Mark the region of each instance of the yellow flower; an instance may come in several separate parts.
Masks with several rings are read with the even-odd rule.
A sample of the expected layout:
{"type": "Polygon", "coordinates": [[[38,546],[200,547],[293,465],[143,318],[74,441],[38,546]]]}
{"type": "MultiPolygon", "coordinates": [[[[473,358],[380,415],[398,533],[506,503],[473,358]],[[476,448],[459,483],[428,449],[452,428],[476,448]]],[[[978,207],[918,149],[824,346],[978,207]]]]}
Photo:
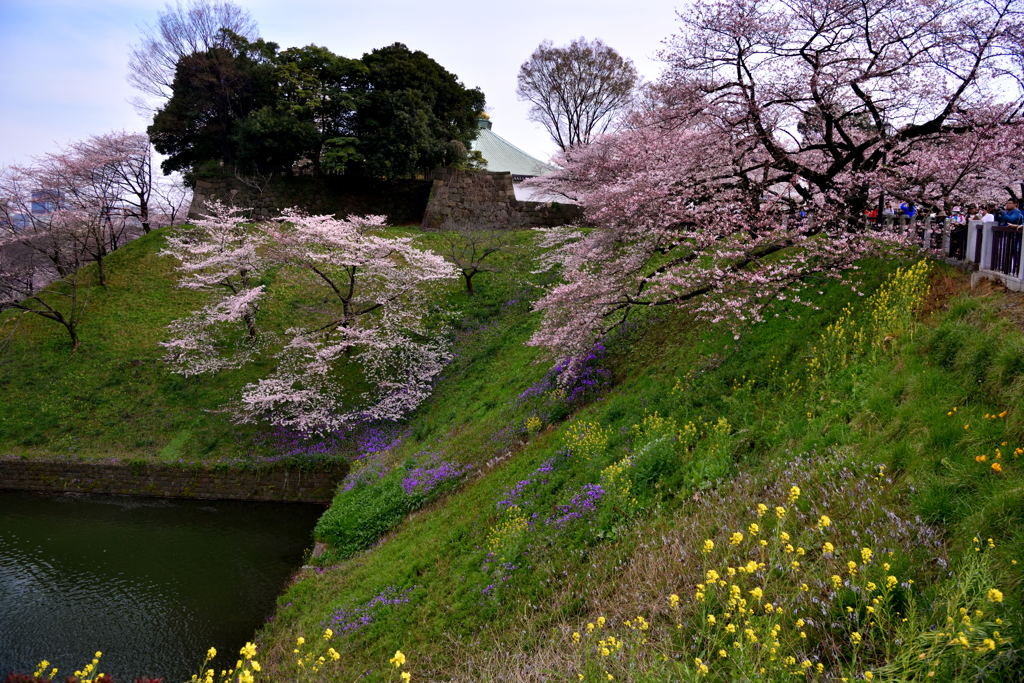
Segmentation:
{"type": "Polygon", "coordinates": [[[865,671],[863,675],[864,675],[865,680],[873,680],[874,676],[874,674],[870,671],[865,671]]]}
{"type": "Polygon", "coordinates": [[[800,487],[793,485],[790,489],[788,498],[791,503],[796,501],[799,497],[801,493],[800,487]]]}
{"type": "Polygon", "coordinates": [[[760,526],[756,523],[751,523],[748,528],[748,530],[751,536],[757,536],[760,531],[760,526]]]}
{"type": "Polygon", "coordinates": [[[299,648],[303,645],[304,645],[305,641],[304,637],[300,636],[296,639],[296,643],[299,648]]]}
{"type": "Polygon", "coordinates": [[[597,620],[597,625],[599,628],[604,626],[606,622],[606,618],[603,616],[599,616],[597,620]]]}
{"type": "Polygon", "coordinates": [[[400,678],[403,682],[407,682],[411,680],[411,674],[406,671],[401,673],[400,678]]]}
{"type": "Polygon", "coordinates": [[[825,542],[822,547],[822,552],[828,554],[834,552],[834,545],[830,542],[825,542]]]}
{"type": "Polygon", "coordinates": [[[733,533],[730,537],[730,544],[735,545],[740,544],[743,540],[743,533],[738,531],[733,533]]]}
{"type": "Polygon", "coordinates": [[[719,657],[722,658],[727,658],[728,654],[726,650],[721,648],[718,652],[719,657]]]}
{"type": "Polygon", "coordinates": [[[994,472],[999,473],[1002,471],[1002,467],[1000,463],[996,462],[992,463],[991,468],[994,472]]]}
{"type": "Polygon", "coordinates": [[[843,581],[841,577],[837,575],[832,575],[831,580],[835,588],[839,588],[842,584],[843,581]]]}
{"type": "Polygon", "coordinates": [[[757,506],[757,511],[756,513],[758,518],[764,517],[762,516],[767,512],[768,508],[765,504],[759,503],[757,506]]]}
{"type": "Polygon", "coordinates": [[[399,650],[397,650],[393,657],[389,661],[395,668],[399,668],[405,664],[406,660],[406,656],[399,650]]]}
{"type": "Polygon", "coordinates": [[[851,632],[851,642],[856,645],[862,643],[862,635],[858,632],[851,632]]]}
{"type": "Polygon", "coordinates": [[[714,542],[710,539],[706,539],[703,544],[703,553],[707,553],[711,552],[714,548],[714,542]]]}
{"type": "Polygon", "coordinates": [[[706,580],[709,582],[713,582],[717,581],[720,577],[719,573],[716,570],[712,569],[707,571],[706,576],[706,580]]]}
{"type": "Polygon", "coordinates": [[[240,654],[247,660],[251,659],[255,656],[257,649],[255,644],[251,642],[247,642],[240,650],[240,654]]]}
{"type": "Polygon", "coordinates": [[[213,647],[210,647],[207,652],[206,656],[208,660],[211,660],[215,658],[217,654],[217,650],[213,647]]]}
{"type": "Polygon", "coordinates": [[[670,606],[674,608],[678,606],[680,599],[677,594],[671,594],[668,599],[670,606]]]}
{"type": "Polygon", "coordinates": [[[817,525],[819,529],[824,529],[831,526],[831,520],[829,516],[825,515],[821,515],[818,521],[817,525]]]}
{"type": "Polygon", "coordinates": [[[775,506],[775,512],[777,519],[783,519],[786,514],[786,509],[781,506],[775,506]]]}
{"type": "Polygon", "coordinates": [[[332,629],[328,628],[326,628],[323,634],[323,638],[326,640],[330,640],[332,638],[334,634],[332,629]]]}
{"type": "Polygon", "coordinates": [[[867,564],[871,561],[873,552],[870,548],[864,547],[861,551],[861,555],[863,563],[867,564]]]}
{"type": "Polygon", "coordinates": [[[581,636],[579,632],[574,632],[573,631],[572,638],[575,643],[579,643],[580,642],[581,636]]]}
{"type": "Polygon", "coordinates": [[[327,652],[329,656],[330,656],[332,660],[336,661],[340,659],[340,655],[333,647],[329,647],[327,652]]]}
{"type": "Polygon", "coordinates": [[[251,668],[255,671],[258,672],[261,670],[261,666],[258,661],[254,660],[253,659],[250,663],[251,668]]]}
{"type": "Polygon", "coordinates": [[[995,588],[991,588],[987,593],[987,597],[990,602],[998,603],[1003,601],[1003,593],[999,590],[995,588]]]}

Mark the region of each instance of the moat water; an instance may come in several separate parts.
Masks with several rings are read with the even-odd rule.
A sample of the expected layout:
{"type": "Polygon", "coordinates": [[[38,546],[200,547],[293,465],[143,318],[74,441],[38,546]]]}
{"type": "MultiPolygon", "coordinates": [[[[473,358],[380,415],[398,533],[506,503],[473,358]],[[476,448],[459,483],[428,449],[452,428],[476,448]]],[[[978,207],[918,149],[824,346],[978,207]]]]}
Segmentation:
{"type": "Polygon", "coordinates": [[[321,508],[313,505],[194,501],[82,495],[45,495],[0,491],[0,681],[10,672],[31,673],[43,658],[59,668],[59,680],[89,662],[96,650],[104,652],[97,670],[112,675],[117,683],[129,683],[139,676],[162,677],[169,683],[185,681],[197,671],[210,645],[220,651],[219,667],[235,662],[237,651],[269,617],[288,578],[299,566],[321,508]]]}

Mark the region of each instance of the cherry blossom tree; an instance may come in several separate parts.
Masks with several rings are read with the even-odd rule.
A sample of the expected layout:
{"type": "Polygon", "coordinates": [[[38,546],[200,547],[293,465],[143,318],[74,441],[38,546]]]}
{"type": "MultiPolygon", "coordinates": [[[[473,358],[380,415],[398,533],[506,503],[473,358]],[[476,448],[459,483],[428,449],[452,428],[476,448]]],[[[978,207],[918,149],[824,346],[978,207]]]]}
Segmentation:
{"type": "Polygon", "coordinates": [[[293,291],[305,291],[321,306],[305,309],[290,328],[282,330],[276,368],[266,377],[244,387],[236,412],[242,421],[265,421],[307,433],[342,430],[370,421],[399,419],[420,404],[430,392],[432,383],[449,358],[445,312],[430,305],[430,284],[458,277],[454,267],[438,255],[414,247],[411,238],[382,237],[376,230],[384,225],[383,216],[337,218],[287,211],[277,220],[238,232],[237,210],[220,207],[211,222],[223,227],[233,238],[218,240],[212,226],[192,235],[192,241],[169,244],[169,249],[185,267],[183,286],[229,289],[229,294],[198,311],[183,324],[172,325],[173,340],[165,343],[172,355],[175,371],[191,375],[237,365],[239,355],[221,355],[209,331],[244,319],[245,311],[265,295],[265,287],[243,287],[239,279],[274,267],[274,282],[293,291]],[[237,295],[223,283],[234,277],[237,295]]]}
{"type": "MultiPolygon", "coordinates": [[[[73,352],[80,344],[78,329],[84,307],[80,267],[85,263],[87,255],[82,249],[81,233],[84,226],[96,220],[96,216],[85,209],[58,208],[48,216],[44,231],[38,223],[22,222],[9,213],[0,216],[0,311],[12,310],[49,320],[65,328],[73,352]]],[[[0,202],[0,206],[11,206],[6,202],[0,202]]]]}
{"type": "Polygon", "coordinates": [[[210,293],[213,301],[186,318],[171,323],[172,340],[162,343],[168,352],[165,359],[175,371],[187,376],[237,367],[250,359],[257,347],[256,315],[266,287],[259,281],[268,266],[261,250],[266,240],[262,231],[246,223],[241,210],[215,200],[208,204],[208,214],[194,221],[194,225],[167,236],[167,247],[160,253],[178,260],[179,287],[210,293]],[[243,327],[244,335],[232,334],[232,328],[243,327]]]}
{"type": "Polygon", "coordinates": [[[928,197],[935,202],[978,190],[996,175],[1006,154],[991,155],[1000,142],[1018,137],[1022,101],[999,93],[1017,85],[1013,31],[1020,18],[1021,0],[701,0],[681,15],[682,28],[664,54],[668,70],[645,94],[623,130],[577,149],[546,182],[548,190],[577,199],[594,230],[567,241],[565,231],[546,234],[553,249],[548,258],[561,265],[565,283],[552,288],[536,305],[545,316],[531,343],[548,347],[565,359],[581,354],[600,336],[625,320],[640,306],[683,306],[712,321],[757,322],[770,301],[800,298],[790,288],[814,272],[836,276],[882,237],[863,220],[865,210],[889,195],[898,198],[928,197]]]}

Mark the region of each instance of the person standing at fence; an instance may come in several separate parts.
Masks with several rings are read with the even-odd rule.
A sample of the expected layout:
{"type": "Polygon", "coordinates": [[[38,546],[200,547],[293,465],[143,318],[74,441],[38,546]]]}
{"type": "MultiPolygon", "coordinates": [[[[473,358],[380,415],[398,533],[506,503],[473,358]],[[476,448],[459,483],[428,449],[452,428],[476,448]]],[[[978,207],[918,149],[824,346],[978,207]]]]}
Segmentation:
{"type": "Polygon", "coordinates": [[[914,204],[907,202],[903,202],[900,206],[900,210],[908,219],[912,219],[917,215],[917,210],[914,204]]]}
{"type": "Polygon", "coordinates": [[[984,222],[994,222],[997,210],[995,205],[988,205],[981,213],[980,219],[984,222]]]}
{"type": "Polygon", "coordinates": [[[1008,199],[1003,210],[999,211],[995,218],[996,221],[999,226],[1010,226],[1021,227],[1024,223],[1024,213],[1018,207],[1018,202],[1014,199],[1008,199]]]}

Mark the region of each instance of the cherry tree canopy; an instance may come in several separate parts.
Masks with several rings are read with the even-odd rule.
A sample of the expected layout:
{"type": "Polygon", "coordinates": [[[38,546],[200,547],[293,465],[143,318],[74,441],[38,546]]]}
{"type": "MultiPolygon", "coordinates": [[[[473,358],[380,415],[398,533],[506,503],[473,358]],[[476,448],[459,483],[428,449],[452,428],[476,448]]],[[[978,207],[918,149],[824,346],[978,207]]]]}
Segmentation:
{"type": "Polygon", "coordinates": [[[308,292],[320,305],[301,309],[297,323],[283,331],[276,366],[267,376],[244,387],[236,413],[242,421],[264,420],[308,434],[345,429],[365,422],[399,419],[420,404],[429,394],[433,381],[449,358],[446,312],[433,309],[427,296],[429,283],[457,278],[455,267],[436,254],[413,247],[411,238],[385,237],[376,230],[384,225],[383,216],[349,217],[343,220],[288,211],[275,221],[258,225],[244,225],[233,208],[214,203],[213,215],[169,241],[169,252],[180,260],[184,287],[222,291],[218,299],[171,327],[174,338],[164,344],[175,371],[188,375],[219,370],[246,361],[256,336],[257,304],[270,292],[256,280],[273,268],[273,282],[286,290],[308,292]],[[229,333],[243,321],[248,335],[229,333]]]}
{"type": "Polygon", "coordinates": [[[1020,138],[1019,35],[1021,0],[703,0],[681,15],[682,28],[663,54],[669,66],[660,81],[650,88],[623,130],[571,151],[560,172],[538,182],[579,202],[595,229],[582,236],[550,231],[551,260],[563,267],[564,280],[537,303],[545,318],[531,341],[567,358],[580,353],[639,306],[685,305],[710,320],[758,320],[767,302],[797,296],[786,290],[812,272],[836,275],[884,235],[864,221],[864,211],[878,206],[884,196],[934,205],[994,190],[1016,171],[1018,153],[1009,141],[1020,138]]]}

